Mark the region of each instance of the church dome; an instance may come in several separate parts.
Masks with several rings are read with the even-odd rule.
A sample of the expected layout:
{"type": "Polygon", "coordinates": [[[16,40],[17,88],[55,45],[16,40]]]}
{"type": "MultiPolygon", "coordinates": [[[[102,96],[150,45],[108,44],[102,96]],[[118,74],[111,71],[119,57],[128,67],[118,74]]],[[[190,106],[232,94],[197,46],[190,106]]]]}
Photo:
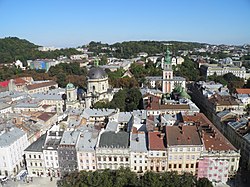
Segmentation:
{"type": "Polygon", "coordinates": [[[68,83],[66,87],[66,89],[75,89],[75,87],[72,83],[68,83]]]}
{"type": "Polygon", "coordinates": [[[88,73],[88,78],[91,79],[101,79],[107,77],[107,74],[106,73],[102,68],[98,67],[93,67],[93,69],[92,67],[88,73]]]}

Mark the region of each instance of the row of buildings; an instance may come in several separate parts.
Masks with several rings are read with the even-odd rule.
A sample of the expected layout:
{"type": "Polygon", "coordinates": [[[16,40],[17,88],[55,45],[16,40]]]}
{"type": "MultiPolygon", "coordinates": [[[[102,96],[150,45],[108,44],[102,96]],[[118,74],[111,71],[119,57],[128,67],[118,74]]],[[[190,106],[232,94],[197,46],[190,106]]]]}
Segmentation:
{"type": "Polygon", "coordinates": [[[133,172],[142,173],[149,171],[161,172],[168,171],[176,171],[179,173],[190,172],[200,177],[205,177],[212,181],[219,181],[226,182],[228,178],[235,175],[239,166],[240,153],[216,128],[202,113],[196,113],[193,115],[181,115],[181,120],[172,125],[155,124],[153,129],[150,128],[151,116],[147,116],[143,117],[143,111],[139,111],[132,113],[126,113],[117,111],[109,116],[108,123],[100,126],[95,123],[87,123],[74,130],[66,131],[56,131],[55,128],[48,131],[35,142],[30,145],[25,151],[25,157],[29,174],[47,176],[60,176],[76,170],[80,171],[82,170],[91,171],[107,169],[117,169],[121,167],[129,167],[133,172]],[[146,128],[136,128],[137,124],[135,118],[140,118],[140,124],[146,128]]]}
{"type": "Polygon", "coordinates": [[[241,161],[242,169],[246,170],[250,170],[250,142],[249,135],[250,131],[249,122],[249,103],[250,93],[249,89],[245,88],[241,89],[236,89],[236,93],[230,94],[228,90],[221,85],[213,82],[198,82],[190,86],[191,94],[193,94],[193,100],[201,110],[206,112],[206,116],[211,120],[222,133],[226,137],[230,140],[230,141],[237,149],[241,150],[241,161]]]}

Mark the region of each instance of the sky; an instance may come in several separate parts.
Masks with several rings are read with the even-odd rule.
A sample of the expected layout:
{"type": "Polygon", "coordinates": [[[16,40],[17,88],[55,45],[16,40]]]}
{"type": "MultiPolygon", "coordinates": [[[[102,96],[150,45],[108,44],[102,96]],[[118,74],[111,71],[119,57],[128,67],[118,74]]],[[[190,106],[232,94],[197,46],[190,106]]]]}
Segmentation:
{"type": "Polygon", "coordinates": [[[94,41],[98,41],[111,44],[116,42],[142,40],[151,40],[170,41],[168,40],[201,42],[213,44],[234,44],[238,45],[250,43],[250,0],[0,0],[0,38],[9,37],[17,37],[28,40],[33,43],[43,46],[68,47],[76,47],[94,41]]]}

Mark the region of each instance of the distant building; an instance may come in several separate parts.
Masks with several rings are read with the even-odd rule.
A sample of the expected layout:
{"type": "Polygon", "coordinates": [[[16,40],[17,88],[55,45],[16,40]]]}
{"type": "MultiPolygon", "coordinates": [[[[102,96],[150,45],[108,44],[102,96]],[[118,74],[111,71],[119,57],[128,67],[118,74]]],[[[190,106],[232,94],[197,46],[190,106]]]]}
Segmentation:
{"type": "Polygon", "coordinates": [[[202,65],[200,68],[202,73],[206,78],[213,75],[219,76],[223,76],[224,74],[231,73],[238,77],[245,79],[246,77],[246,71],[245,67],[227,66],[223,67],[215,65],[202,65]]]}
{"type": "Polygon", "coordinates": [[[38,47],[38,50],[41,51],[51,51],[60,50],[60,48],[52,47],[47,47],[41,46],[43,47],[38,47]]]}
{"type": "Polygon", "coordinates": [[[32,69],[41,70],[45,70],[46,72],[51,68],[49,67],[54,66],[60,63],[60,62],[53,59],[49,59],[39,60],[40,59],[30,62],[30,68],[32,69]]]}

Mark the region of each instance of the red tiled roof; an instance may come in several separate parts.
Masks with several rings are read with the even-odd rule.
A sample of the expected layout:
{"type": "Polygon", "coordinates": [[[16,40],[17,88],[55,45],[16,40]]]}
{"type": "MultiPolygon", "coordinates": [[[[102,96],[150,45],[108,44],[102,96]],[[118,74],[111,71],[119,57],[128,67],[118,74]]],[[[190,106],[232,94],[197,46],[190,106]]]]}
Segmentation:
{"type": "Polygon", "coordinates": [[[30,90],[31,90],[44,87],[56,85],[58,84],[54,81],[48,81],[50,82],[45,82],[33,84],[31,85],[27,85],[27,89],[30,90]]]}
{"type": "Polygon", "coordinates": [[[237,88],[236,91],[237,94],[250,94],[250,89],[248,88],[237,88]]]}
{"type": "Polygon", "coordinates": [[[166,128],[166,132],[167,144],[171,146],[176,145],[202,145],[202,143],[197,127],[195,126],[183,125],[185,126],[180,125],[182,126],[167,126],[166,128]]]}
{"type": "Polygon", "coordinates": [[[21,78],[16,78],[15,77],[14,82],[17,86],[22,85],[26,85],[27,83],[28,82],[21,78]]]}
{"type": "Polygon", "coordinates": [[[194,122],[196,123],[198,128],[201,133],[202,138],[205,145],[206,150],[221,150],[219,151],[226,150],[236,150],[236,149],[220,132],[203,113],[198,113],[192,116],[188,115],[187,116],[183,116],[183,121],[186,122],[194,122]]]}
{"type": "Polygon", "coordinates": [[[149,99],[148,103],[148,105],[146,107],[147,110],[190,110],[190,106],[187,104],[161,104],[160,101],[160,97],[155,96],[151,95],[149,96],[151,97],[148,97],[152,99],[149,99]]]}
{"type": "Polygon", "coordinates": [[[43,113],[37,117],[39,119],[44,121],[45,122],[49,120],[51,118],[57,113],[54,112],[45,112],[43,113]]]}
{"type": "Polygon", "coordinates": [[[164,144],[164,140],[163,136],[165,136],[165,134],[161,134],[161,132],[150,132],[148,133],[149,149],[154,150],[162,150],[166,149],[165,145],[164,144]]]}
{"type": "Polygon", "coordinates": [[[0,87],[7,87],[9,82],[9,80],[5,80],[7,81],[0,82],[0,87]]]}

